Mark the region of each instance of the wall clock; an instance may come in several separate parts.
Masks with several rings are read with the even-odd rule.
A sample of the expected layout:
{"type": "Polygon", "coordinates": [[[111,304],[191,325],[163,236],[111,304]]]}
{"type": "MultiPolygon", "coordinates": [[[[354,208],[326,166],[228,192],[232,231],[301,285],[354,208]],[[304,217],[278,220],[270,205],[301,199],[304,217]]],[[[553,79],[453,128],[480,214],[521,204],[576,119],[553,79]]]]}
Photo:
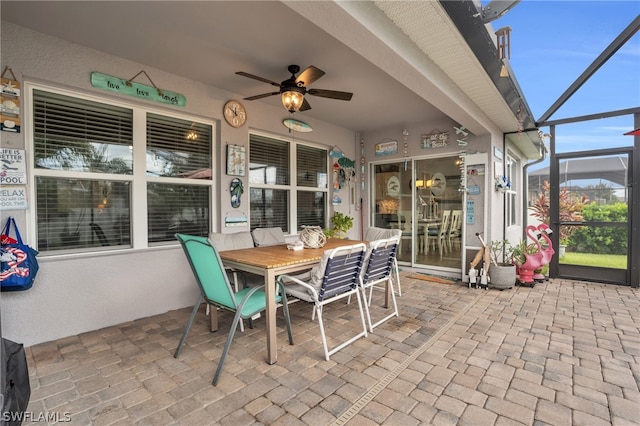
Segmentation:
{"type": "Polygon", "coordinates": [[[237,128],[242,127],[245,123],[247,119],[247,114],[245,109],[243,105],[239,102],[235,100],[230,100],[225,103],[223,110],[223,114],[225,119],[230,126],[237,128]]]}
{"type": "Polygon", "coordinates": [[[389,196],[396,197],[400,195],[400,182],[397,176],[392,176],[388,179],[387,184],[387,192],[389,196]]]}
{"type": "Polygon", "coordinates": [[[440,172],[436,172],[432,177],[431,193],[435,196],[440,196],[444,194],[446,187],[446,179],[444,175],[440,172]]]}

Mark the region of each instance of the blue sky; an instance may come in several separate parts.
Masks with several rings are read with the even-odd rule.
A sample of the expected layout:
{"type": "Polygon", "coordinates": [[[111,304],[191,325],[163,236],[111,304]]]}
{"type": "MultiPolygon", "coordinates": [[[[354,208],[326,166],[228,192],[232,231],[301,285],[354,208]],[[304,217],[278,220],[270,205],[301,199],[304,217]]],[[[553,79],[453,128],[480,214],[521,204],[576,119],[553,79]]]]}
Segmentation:
{"type": "MultiPolygon", "coordinates": [[[[523,0],[501,18],[492,22],[494,30],[507,26],[511,27],[511,56],[510,63],[535,119],[539,119],[564,92],[640,13],[640,0],[616,1],[551,1],[523,0]]],[[[550,119],[561,119],[640,106],[640,32],[636,34],[604,64],[550,119]]],[[[578,124],[557,126],[556,131],[558,152],[590,150],[633,145],[633,137],[621,135],[633,128],[633,117],[627,116],[619,118],[601,119],[578,124]]],[[[482,5],[486,6],[490,1],[483,0],[482,5]]]]}

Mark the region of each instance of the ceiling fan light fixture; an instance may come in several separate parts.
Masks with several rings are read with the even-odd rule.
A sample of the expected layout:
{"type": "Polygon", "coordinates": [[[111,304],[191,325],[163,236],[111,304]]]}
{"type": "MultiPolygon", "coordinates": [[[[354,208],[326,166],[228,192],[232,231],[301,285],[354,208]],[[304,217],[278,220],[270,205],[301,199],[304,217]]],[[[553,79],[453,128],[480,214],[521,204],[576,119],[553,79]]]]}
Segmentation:
{"type": "Polygon", "coordinates": [[[288,91],[283,91],[281,97],[283,105],[288,111],[292,113],[298,111],[302,105],[304,100],[304,96],[301,92],[293,90],[286,90],[288,91]]]}

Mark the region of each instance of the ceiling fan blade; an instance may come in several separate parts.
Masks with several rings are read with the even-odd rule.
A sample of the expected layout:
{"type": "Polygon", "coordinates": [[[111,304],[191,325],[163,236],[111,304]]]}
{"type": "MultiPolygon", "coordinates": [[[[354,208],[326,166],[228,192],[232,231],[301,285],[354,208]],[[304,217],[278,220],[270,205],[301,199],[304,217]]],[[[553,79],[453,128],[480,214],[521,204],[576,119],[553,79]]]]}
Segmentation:
{"type": "Polygon", "coordinates": [[[280,87],[280,83],[275,82],[255,75],[244,72],[236,72],[236,74],[242,76],[250,78],[267,83],[277,87],[280,87]]]}
{"type": "Polygon", "coordinates": [[[308,86],[315,81],[322,77],[325,73],[325,72],[312,65],[301,72],[296,79],[296,84],[304,86],[308,86]]]}
{"type": "Polygon", "coordinates": [[[305,97],[301,106],[299,109],[299,111],[304,111],[312,109],[305,97]]]}
{"type": "Polygon", "coordinates": [[[251,96],[249,97],[245,97],[244,100],[250,100],[250,101],[259,99],[275,95],[279,95],[281,93],[279,92],[269,92],[271,93],[266,93],[258,95],[251,96]]]}
{"type": "Polygon", "coordinates": [[[306,92],[311,95],[327,98],[348,101],[352,99],[353,93],[338,91],[319,89],[310,89],[306,92]]]}

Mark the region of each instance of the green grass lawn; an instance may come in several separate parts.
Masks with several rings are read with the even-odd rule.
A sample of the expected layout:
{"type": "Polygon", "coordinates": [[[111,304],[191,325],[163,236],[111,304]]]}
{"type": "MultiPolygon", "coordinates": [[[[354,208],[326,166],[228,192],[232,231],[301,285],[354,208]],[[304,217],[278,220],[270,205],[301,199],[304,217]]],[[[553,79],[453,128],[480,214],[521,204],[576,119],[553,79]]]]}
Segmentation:
{"type": "Polygon", "coordinates": [[[582,253],[566,252],[564,257],[559,259],[560,264],[584,265],[585,266],[602,267],[620,269],[627,269],[627,257],[623,255],[594,254],[588,253],[582,253]]]}

